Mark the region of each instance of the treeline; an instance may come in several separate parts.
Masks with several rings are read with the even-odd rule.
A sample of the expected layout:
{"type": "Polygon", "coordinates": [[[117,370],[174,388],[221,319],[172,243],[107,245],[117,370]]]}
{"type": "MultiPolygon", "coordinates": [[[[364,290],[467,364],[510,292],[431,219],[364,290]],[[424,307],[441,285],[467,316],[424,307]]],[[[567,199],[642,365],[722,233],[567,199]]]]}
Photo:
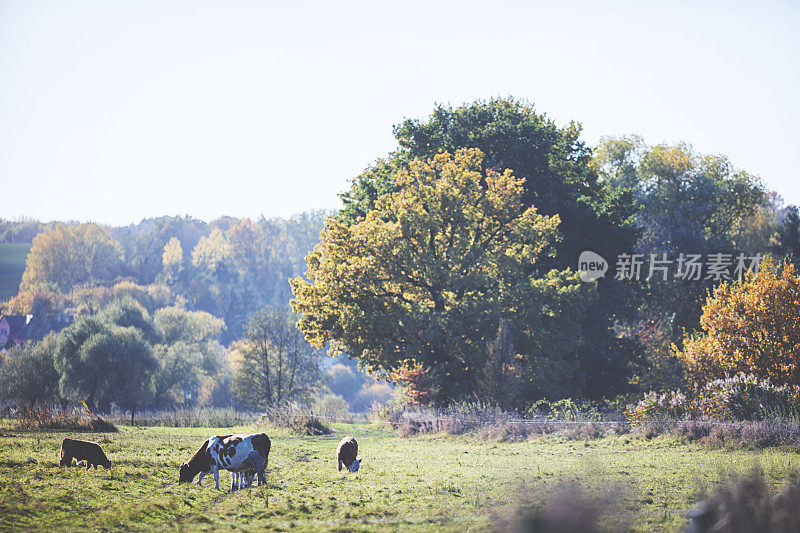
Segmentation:
{"type": "MultiPolygon", "coordinates": [[[[361,376],[344,358],[326,372],[315,358],[323,351],[355,360],[374,375],[403,385],[406,401],[437,405],[476,399],[523,412],[540,399],[579,398],[600,400],[659,391],[687,390],[699,374],[710,381],[730,368],[745,368],[733,354],[708,352],[710,344],[691,339],[708,337],[711,326],[702,309],[709,292],[753,282],[744,274],[766,256],[775,277],[800,258],[800,219],[797,206],[785,206],[757,175],[734,167],[726,156],[698,153],[687,143],[648,145],[637,136],[604,139],[594,148],[582,141],[580,124],[557,125],[527,102],[495,98],[458,107],[438,106],[426,120],[406,120],[393,128],[398,146],[354,178],[337,214],[314,213],[287,220],[220,219],[209,223],[189,218],[163,217],[120,229],[87,224],[2,223],[8,240],[35,233],[19,293],[5,305],[6,311],[53,319],[31,323],[35,339],[64,326],[63,315],[75,321],[63,334],[92,319],[106,325],[104,346],[135,345],[105,311],[129,298],[148,314],[157,336],[139,333],[155,359],[173,350],[159,319],[165,312],[207,313],[221,324],[215,342],[228,348],[221,367],[197,366],[201,380],[181,386],[185,398],[200,402],[199,383],[211,379],[236,400],[258,408],[276,402],[276,391],[289,391],[282,399],[322,400],[320,383],[327,383],[326,410],[387,397],[388,390],[361,376]],[[607,262],[607,275],[588,283],[576,271],[583,251],[595,252],[607,262]],[[712,372],[698,373],[693,354],[715,361],[712,372]],[[289,361],[300,374],[284,373],[289,361]],[[285,314],[289,300],[296,315],[285,314]]],[[[793,322],[779,330],[758,323],[749,328],[777,348],[768,361],[800,361],[798,330],[793,322]],[[781,343],[769,338],[783,330],[781,343]]],[[[152,406],[162,400],[155,378],[167,359],[163,358],[140,388],[150,390],[152,406]]],[[[789,316],[797,316],[791,274],[781,297],[789,316]]],[[[64,367],[56,365],[59,395],[74,399],[64,367]]]]}

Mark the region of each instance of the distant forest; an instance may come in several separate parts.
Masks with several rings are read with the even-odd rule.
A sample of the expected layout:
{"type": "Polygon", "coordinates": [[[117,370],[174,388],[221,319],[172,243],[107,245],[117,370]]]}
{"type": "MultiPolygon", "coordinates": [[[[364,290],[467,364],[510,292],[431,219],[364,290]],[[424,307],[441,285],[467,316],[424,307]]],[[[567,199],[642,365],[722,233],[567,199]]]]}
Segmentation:
{"type": "Polygon", "coordinates": [[[6,312],[52,315],[67,313],[72,316],[95,312],[116,295],[134,292],[145,294],[149,308],[178,304],[196,310],[205,311],[225,321],[221,340],[226,344],[241,337],[248,319],[264,306],[287,307],[291,294],[288,279],[305,272],[304,256],[318,242],[326,212],[313,212],[286,219],[261,219],[256,221],[226,217],[209,222],[187,217],[160,217],[121,227],[110,227],[72,222],[11,221],[0,219],[0,243],[32,243],[19,293],[6,304],[6,312]]]}

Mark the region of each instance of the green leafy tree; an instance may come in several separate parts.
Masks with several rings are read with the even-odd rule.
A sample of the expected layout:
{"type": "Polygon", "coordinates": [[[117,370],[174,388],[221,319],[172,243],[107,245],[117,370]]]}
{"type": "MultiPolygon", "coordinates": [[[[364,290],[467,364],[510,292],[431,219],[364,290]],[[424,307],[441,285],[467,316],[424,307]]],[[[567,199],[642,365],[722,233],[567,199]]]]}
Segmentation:
{"type": "Polygon", "coordinates": [[[317,387],[321,377],[317,353],[303,337],[302,333],[294,327],[294,318],[286,309],[277,310],[266,307],[250,320],[245,338],[232,345],[230,357],[236,369],[235,384],[237,395],[243,403],[252,408],[262,409],[291,401],[309,399],[313,390],[317,387]]]}
{"type": "Polygon", "coordinates": [[[3,399],[16,401],[28,406],[53,403],[60,400],[58,392],[59,375],[55,368],[52,355],[56,344],[55,334],[50,333],[37,343],[27,343],[22,346],[16,346],[0,357],[0,393],[3,399]]]}
{"type": "MultiPolygon", "coordinates": [[[[484,368],[487,339],[493,339],[503,316],[520,321],[519,334],[530,338],[521,344],[528,348],[559,328],[542,314],[558,317],[565,302],[577,295],[581,300],[592,288],[582,286],[574,274],[553,271],[543,278],[536,277],[536,265],[547,258],[543,253],[557,237],[558,216],[547,217],[524,205],[524,180],[513,175],[511,171],[484,170],[482,152],[474,149],[440,154],[427,161],[412,161],[394,177],[398,191],[381,195],[363,219],[354,223],[337,218],[329,219],[320,242],[309,255],[307,278],[292,279],[293,309],[302,315],[297,325],[315,347],[330,343],[330,354],[347,353],[359,359],[368,371],[392,373],[406,367],[410,358],[434,377],[437,403],[468,396],[476,390],[476,375],[484,368]]],[[[542,349],[530,355],[547,357],[550,350],[562,355],[556,344],[542,344],[542,349]]],[[[568,360],[550,361],[561,367],[568,360]]]]}
{"type": "MultiPolygon", "coordinates": [[[[732,254],[766,252],[776,224],[772,206],[761,181],[757,176],[735,168],[725,156],[697,154],[689,145],[682,143],[647,146],[639,136],[603,139],[595,154],[595,163],[604,182],[613,189],[632,191],[639,207],[635,220],[641,235],[630,253],[639,253],[649,259],[653,253],[660,260],[664,255],[675,262],[683,254],[727,253],[732,254]]],[[[696,331],[700,324],[700,311],[707,294],[720,281],[711,279],[679,279],[674,269],[666,280],[657,273],[651,280],[642,280],[637,298],[630,301],[639,303],[640,313],[617,327],[627,337],[638,339],[645,355],[635,378],[642,387],[667,390],[683,377],[668,349],[673,342],[680,343],[685,330],[696,331]]],[[[649,274],[643,268],[642,278],[649,274]]]]}
{"type": "Polygon", "coordinates": [[[790,258],[797,263],[800,262],[800,208],[793,205],[785,207],[783,218],[780,226],[777,247],[777,252],[782,255],[790,258]]]}
{"type": "Polygon", "coordinates": [[[131,424],[133,424],[137,407],[148,404],[152,399],[154,392],[151,378],[158,368],[158,361],[153,357],[152,349],[139,330],[133,327],[114,327],[112,331],[114,342],[114,352],[109,370],[114,373],[113,379],[116,383],[111,393],[111,400],[125,410],[129,411],[131,415],[131,424]]]}
{"type": "Polygon", "coordinates": [[[60,374],[59,391],[64,398],[74,401],[85,401],[90,408],[108,412],[113,402],[133,412],[137,405],[146,402],[150,394],[149,378],[155,370],[157,364],[152,354],[152,349],[139,330],[134,327],[123,327],[110,323],[105,323],[95,318],[85,316],[63,330],[58,335],[54,353],[55,368],[60,374]]]}
{"type": "Polygon", "coordinates": [[[219,337],[225,326],[223,321],[205,312],[199,311],[195,312],[176,307],[170,307],[157,310],[154,316],[154,323],[161,332],[164,343],[156,346],[154,352],[159,362],[159,367],[153,378],[155,390],[155,407],[160,408],[175,405],[193,405],[201,398],[203,385],[208,379],[217,377],[220,372],[224,372],[223,349],[219,342],[219,337]]]}
{"type": "Polygon", "coordinates": [[[634,225],[635,205],[624,189],[607,187],[600,181],[592,163],[592,151],[580,138],[581,126],[573,122],[562,129],[543,114],[537,114],[531,104],[509,98],[475,102],[455,108],[439,105],[426,121],[408,119],[393,128],[399,147],[388,159],[379,161],[353,180],[352,189],[342,195],[343,207],[339,218],[351,223],[363,218],[381,195],[398,190],[397,172],[415,159],[428,159],[443,151],[453,153],[462,148],[477,148],[483,152],[482,169],[508,169],[523,179],[522,205],[526,208],[535,205],[539,214],[559,216],[562,239],[551,244],[558,249],[552,260],[540,267],[575,268],[580,251],[590,249],[609,257],[619,250],[628,250],[635,238],[634,225]]]}
{"type": "MultiPolygon", "coordinates": [[[[598,176],[591,149],[580,139],[581,127],[575,122],[561,128],[545,115],[536,113],[531,104],[510,97],[473,102],[459,107],[437,106],[426,120],[405,120],[393,129],[399,147],[385,159],[380,160],[354,179],[350,190],[342,195],[343,206],[338,219],[347,224],[353,224],[364,218],[382,196],[398,190],[397,175],[415,159],[428,159],[443,151],[452,153],[461,148],[479,148],[484,154],[480,169],[509,169],[524,181],[521,201],[524,208],[535,205],[538,213],[549,216],[558,215],[560,239],[550,241],[542,259],[533,266],[540,276],[552,269],[576,268],[580,251],[591,250],[612,261],[619,253],[629,253],[636,239],[637,229],[635,225],[636,205],[632,190],[622,187],[612,187],[598,176]]],[[[622,392],[629,377],[631,345],[617,338],[613,328],[618,319],[634,317],[637,308],[635,295],[627,282],[608,276],[597,283],[598,304],[581,318],[581,329],[591,341],[582,349],[579,359],[580,372],[586,376],[585,393],[594,397],[622,392]]]]}
{"type": "Polygon", "coordinates": [[[125,328],[132,327],[138,330],[146,341],[152,344],[158,342],[161,337],[160,332],[156,329],[150,316],[146,309],[133,298],[127,296],[121,299],[115,300],[104,308],[95,316],[100,320],[108,324],[125,328]]]}

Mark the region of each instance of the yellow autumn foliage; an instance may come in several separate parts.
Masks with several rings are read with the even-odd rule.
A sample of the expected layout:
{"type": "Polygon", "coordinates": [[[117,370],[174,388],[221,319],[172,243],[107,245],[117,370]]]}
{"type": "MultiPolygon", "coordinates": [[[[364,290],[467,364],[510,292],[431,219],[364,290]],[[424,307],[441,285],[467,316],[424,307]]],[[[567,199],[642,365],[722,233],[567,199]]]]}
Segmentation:
{"type": "Polygon", "coordinates": [[[760,272],[744,280],[719,285],[707,299],[701,319],[703,334],[687,337],[682,350],[673,347],[676,356],[685,364],[689,379],[700,386],[710,380],[743,373],[769,379],[775,384],[800,384],[800,278],[791,263],[785,263],[778,267],[770,259],[762,262],[760,272]]]}

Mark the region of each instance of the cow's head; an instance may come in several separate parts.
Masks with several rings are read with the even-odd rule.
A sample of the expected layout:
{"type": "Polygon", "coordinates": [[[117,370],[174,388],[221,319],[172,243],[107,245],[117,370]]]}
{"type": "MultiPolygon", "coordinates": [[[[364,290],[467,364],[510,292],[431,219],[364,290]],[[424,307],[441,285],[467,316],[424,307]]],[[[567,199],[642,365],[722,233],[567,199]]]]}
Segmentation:
{"type": "Polygon", "coordinates": [[[110,460],[106,458],[104,461],[105,462],[100,463],[105,469],[109,469],[111,465],[111,464],[110,460]]]}
{"type": "Polygon", "coordinates": [[[179,482],[191,482],[194,477],[188,464],[182,463],[179,468],[179,482]]]}
{"type": "Polygon", "coordinates": [[[350,472],[356,472],[359,470],[362,459],[357,459],[359,460],[354,460],[348,468],[350,472]]]}

